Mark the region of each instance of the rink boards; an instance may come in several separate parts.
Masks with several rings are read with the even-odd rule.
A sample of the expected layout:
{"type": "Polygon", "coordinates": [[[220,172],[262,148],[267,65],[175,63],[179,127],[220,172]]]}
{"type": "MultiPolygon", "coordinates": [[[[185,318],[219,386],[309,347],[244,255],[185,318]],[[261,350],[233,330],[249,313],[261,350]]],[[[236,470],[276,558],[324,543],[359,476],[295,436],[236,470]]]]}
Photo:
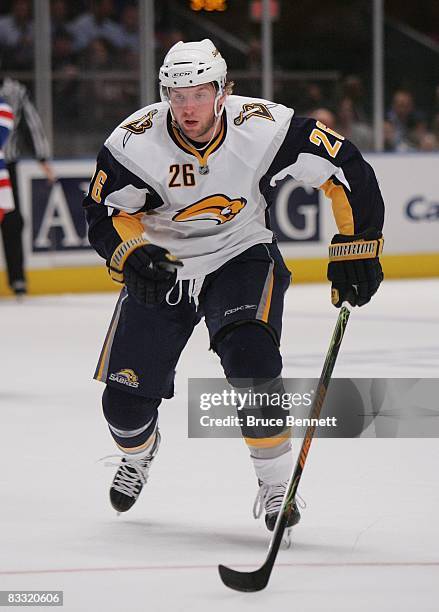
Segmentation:
{"type": "MultiPolygon", "coordinates": [[[[68,160],[53,162],[58,181],[52,186],[48,185],[38,163],[26,160],[19,164],[19,185],[25,222],[24,241],[31,293],[46,293],[112,290],[117,288],[109,279],[102,261],[89,246],[86,234],[86,224],[81,206],[82,198],[94,169],[94,160],[68,160]]],[[[439,276],[439,182],[438,178],[439,154],[372,154],[365,156],[374,168],[383,194],[387,209],[384,231],[385,243],[383,266],[387,278],[399,278],[439,276]]],[[[324,280],[326,276],[327,246],[336,230],[330,203],[323,193],[287,178],[277,184],[275,201],[271,209],[271,224],[296,282],[312,282],[324,280]]],[[[7,294],[4,272],[0,277],[0,294],[7,294]]],[[[0,260],[0,268],[4,269],[4,262],[0,260]]]]}

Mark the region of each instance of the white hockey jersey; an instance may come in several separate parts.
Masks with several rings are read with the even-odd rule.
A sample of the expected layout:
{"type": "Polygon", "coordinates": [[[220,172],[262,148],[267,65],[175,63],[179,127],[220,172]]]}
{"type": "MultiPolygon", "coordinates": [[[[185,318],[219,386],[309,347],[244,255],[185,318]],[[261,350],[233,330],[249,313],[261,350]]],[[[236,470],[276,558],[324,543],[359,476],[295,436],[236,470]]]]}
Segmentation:
{"type": "Polygon", "coordinates": [[[276,181],[289,175],[315,187],[321,187],[333,201],[335,217],[341,231],[352,234],[371,226],[382,228],[382,201],[373,171],[354,146],[338,134],[311,119],[294,119],[294,111],[282,105],[263,100],[231,95],[227,97],[219,133],[202,151],[198,150],[187,141],[173,123],[167,103],[157,103],[141,109],[122,122],[108,138],[98,157],[96,171],[84,204],[89,225],[89,240],[97,251],[108,260],[117,246],[124,240],[143,233],[150,242],[165,248],[184,263],[179,272],[179,279],[197,278],[208,274],[254,244],[271,242],[273,238],[267,212],[276,181]]]}

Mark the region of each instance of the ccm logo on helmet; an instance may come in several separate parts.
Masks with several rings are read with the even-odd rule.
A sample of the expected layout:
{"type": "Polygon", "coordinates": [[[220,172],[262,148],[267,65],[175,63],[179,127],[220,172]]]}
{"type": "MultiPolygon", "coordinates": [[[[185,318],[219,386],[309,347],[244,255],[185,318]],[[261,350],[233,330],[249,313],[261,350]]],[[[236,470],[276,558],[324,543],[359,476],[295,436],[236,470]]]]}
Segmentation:
{"type": "Polygon", "coordinates": [[[193,73],[190,71],[186,72],[173,73],[171,76],[176,77],[190,76],[193,73]]]}

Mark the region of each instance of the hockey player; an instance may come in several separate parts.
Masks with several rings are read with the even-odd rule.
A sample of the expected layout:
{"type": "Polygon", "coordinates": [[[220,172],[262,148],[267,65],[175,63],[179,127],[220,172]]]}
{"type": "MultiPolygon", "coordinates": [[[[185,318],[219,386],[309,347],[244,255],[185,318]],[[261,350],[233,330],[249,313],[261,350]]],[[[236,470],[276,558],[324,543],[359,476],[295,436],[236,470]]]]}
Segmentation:
{"type": "Polygon", "coordinates": [[[4,146],[13,127],[14,121],[14,117],[12,109],[0,95],[0,225],[2,222],[5,214],[13,210],[14,208],[14,202],[11,183],[9,175],[4,158],[4,146]]]}
{"type": "MultiPolygon", "coordinates": [[[[279,350],[284,294],[291,280],[270,228],[268,210],[276,183],[288,176],[320,189],[331,199],[338,232],[332,242],[341,244],[337,257],[329,263],[328,277],[332,284],[332,301],[337,308],[346,298],[353,305],[364,306],[376,292],[383,277],[378,257],[382,241],[383,203],[374,173],[356,148],[342,136],[315,120],[295,117],[293,109],[264,100],[231,95],[232,84],[226,82],[226,63],[211,41],[177,43],[169,51],[160,70],[161,101],[141,109],[122,122],[109,137],[98,155],[96,171],[84,202],[89,228],[90,242],[107,263],[111,277],[123,285],[94,376],[105,384],[103,409],[111,434],[123,455],[109,493],[112,505],[119,513],[128,510],[137,500],[159,446],[158,409],[163,399],[173,397],[174,367],[196,324],[204,317],[210,336],[211,348],[218,354],[227,380],[279,381],[283,362],[279,350]]],[[[265,509],[267,528],[273,530],[292,465],[291,443],[286,427],[243,430],[260,486],[254,509],[256,517],[265,509]]],[[[289,526],[301,517],[295,504],[290,511],[289,526]]],[[[276,408],[266,407],[267,414],[274,414],[276,408]]]]}

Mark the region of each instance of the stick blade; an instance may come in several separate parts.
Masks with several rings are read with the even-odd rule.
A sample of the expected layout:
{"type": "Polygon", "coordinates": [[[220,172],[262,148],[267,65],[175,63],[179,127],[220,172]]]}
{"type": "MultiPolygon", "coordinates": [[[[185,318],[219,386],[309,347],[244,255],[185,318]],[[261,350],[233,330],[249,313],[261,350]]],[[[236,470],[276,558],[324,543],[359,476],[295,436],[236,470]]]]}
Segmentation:
{"type": "Polygon", "coordinates": [[[243,572],[231,569],[223,565],[219,565],[218,568],[222,582],[228,587],[235,590],[245,592],[256,592],[264,589],[268,582],[270,574],[269,567],[268,569],[265,565],[257,570],[250,572],[243,572]]]}

